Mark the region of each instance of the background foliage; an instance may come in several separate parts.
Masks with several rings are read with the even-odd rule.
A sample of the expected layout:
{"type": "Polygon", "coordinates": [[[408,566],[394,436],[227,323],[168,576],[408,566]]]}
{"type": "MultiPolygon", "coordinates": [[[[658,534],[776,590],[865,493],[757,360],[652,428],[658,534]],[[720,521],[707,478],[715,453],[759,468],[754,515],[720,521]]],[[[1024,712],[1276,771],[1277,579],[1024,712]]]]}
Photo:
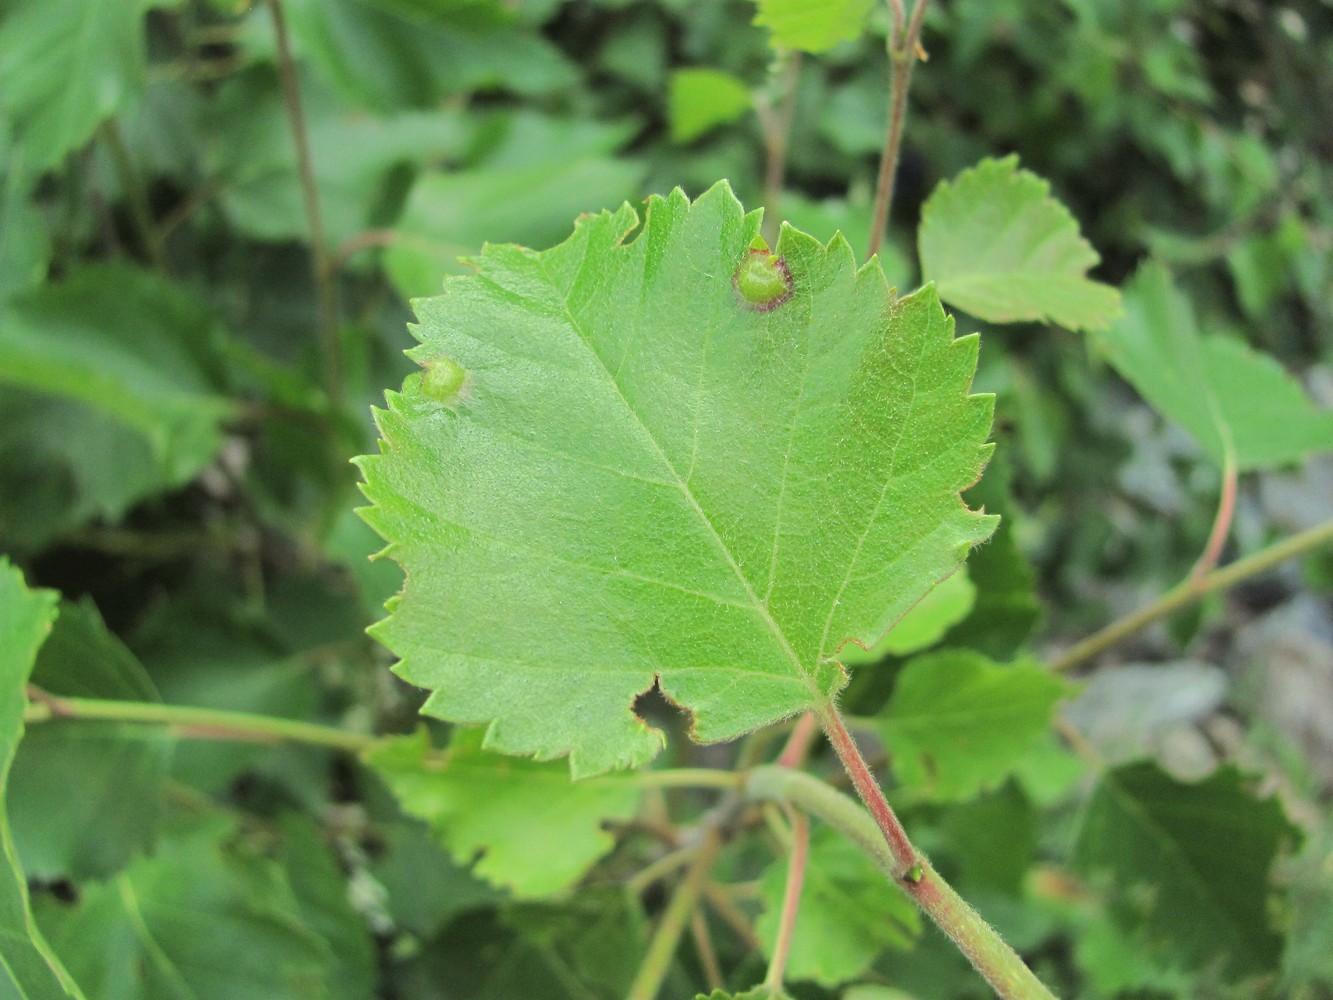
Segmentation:
{"type": "MultiPolygon", "coordinates": [[[[410,373],[407,298],[432,294],[488,241],[546,248],[568,237],[574,217],[681,187],[694,198],[725,176],[748,209],[764,204],[766,129],[787,72],[769,44],[803,28],[781,4],[698,0],[283,0],[323,229],[312,236],[270,5],[230,1],[0,1],[0,553],[0,734],[8,757],[4,963],[33,996],[595,998],[625,995],[675,873],[659,863],[710,802],[699,791],[648,791],[607,778],[569,786],[566,764],[499,759],[442,725],[413,734],[422,694],[392,679],[389,654],[364,634],[402,579],[362,520],[351,457],[375,448],[369,409],[410,373]],[[149,725],[121,718],[21,723],[27,674],[49,696],[237,711],[325,726],[304,743],[238,740],[202,715],[149,725]]],[[[1187,574],[1206,542],[1228,456],[1244,471],[1229,556],[1328,519],[1333,483],[1331,446],[1333,296],[1333,12],[1324,2],[939,0],[928,12],[883,268],[904,292],[934,277],[965,332],[983,332],[977,390],[996,393],[996,458],[968,500],[1006,519],[915,632],[866,657],[843,704],[895,753],[891,796],[921,847],[1063,996],[1333,996],[1329,796],[1333,788],[1333,561],[1325,549],[1133,637],[1050,718],[1058,684],[1043,667],[1074,640],[1159,594],[1187,574]],[[1098,326],[1060,306],[997,314],[994,300],[949,297],[951,212],[964,212],[978,160],[1010,154],[1047,181],[1101,257],[1092,278],[1124,289],[1125,319],[1088,335],[1040,323],[1098,326]],[[1011,711],[985,728],[997,683],[1011,711]]],[[[775,213],[825,242],[839,229],[862,255],[887,105],[886,12],[846,2],[842,30],[816,39],[800,63],[785,184],[775,213]]],[[[851,1000],[983,995],[959,957],[845,841],[816,832],[793,995],[851,1000]]],[[[785,871],[780,822],[726,848],[709,919],[724,983],[711,982],[707,949],[687,941],[662,995],[746,989],[761,979],[785,871]]],[[[663,765],[729,764],[728,750],[693,748],[666,703],[642,706],[669,734],[663,765]]]]}

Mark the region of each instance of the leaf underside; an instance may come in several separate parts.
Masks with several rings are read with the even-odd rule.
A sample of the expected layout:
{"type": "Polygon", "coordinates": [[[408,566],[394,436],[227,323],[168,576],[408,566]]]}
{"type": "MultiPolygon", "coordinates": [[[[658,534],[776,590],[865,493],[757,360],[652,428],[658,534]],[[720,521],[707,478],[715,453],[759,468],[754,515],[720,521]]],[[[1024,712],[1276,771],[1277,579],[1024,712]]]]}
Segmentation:
{"type": "Polygon", "coordinates": [[[1099,262],[1099,256],[1079,232],[1078,225],[1068,209],[1050,196],[1048,182],[1019,167],[1016,155],[1001,159],[988,159],[937,187],[923,207],[918,242],[924,279],[936,282],[942,300],[989,322],[1049,321],[1072,329],[1098,329],[1106,326],[1119,313],[1119,296],[1114,288],[1087,278],[1085,272],[1099,262]]]}
{"type": "Polygon", "coordinates": [[[1124,317],[1097,338],[1111,364],[1158,412],[1184,426],[1218,465],[1231,460],[1241,472],[1291,464],[1311,454],[1333,450],[1333,411],[1317,409],[1300,385],[1270,356],[1255,350],[1236,338],[1201,334],[1190,299],[1175,287],[1168,269],[1157,262],[1143,264],[1126,289],[1124,317]]]}
{"type": "Polygon", "coordinates": [[[774,249],[791,276],[792,294],[765,308],[738,296],[732,278],[760,229],[723,182],[692,204],[681,192],[650,199],[643,230],[626,243],[639,221],[632,207],[581,219],[568,241],[548,251],[489,245],[474,263],[477,274],[448,280],[444,296],[419,301],[414,359],[426,366],[448,357],[466,372],[462,390],[442,402],[411,375],[378,417],[382,454],[360,459],[371,507],[363,512],[407,574],[404,589],[373,633],[400,657],[399,674],[434,691],[422,711],[455,722],[488,723],[487,748],[548,758],[569,753],[575,777],[642,763],[658,752],[662,738],[631,711],[635,697],[654,686],[693,715],[693,737],[718,742],[830,701],[846,680],[836,652],[850,640],[869,646],[992,531],[996,519],[968,510],[957,494],[977,479],[989,453],[992,397],[968,395],[977,355],[976,337],[957,339],[931,288],[898,299],[875,264],[859,269],[840,235],[827,246],[787,226],[774,249]]]}

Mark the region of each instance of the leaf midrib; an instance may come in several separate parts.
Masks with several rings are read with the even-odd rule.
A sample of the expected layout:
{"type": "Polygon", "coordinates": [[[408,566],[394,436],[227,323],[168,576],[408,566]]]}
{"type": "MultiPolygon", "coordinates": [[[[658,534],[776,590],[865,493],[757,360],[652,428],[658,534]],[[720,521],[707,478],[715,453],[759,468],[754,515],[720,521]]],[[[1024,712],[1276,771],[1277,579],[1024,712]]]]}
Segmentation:
{"type": "MultiPolygon", "coordinates": [[[[547,270],[545,257],[538,255],[538,259],[544,279],[557,295],[571,331],[596,361],[626,412],[652,448],[702,526],[717,548],[748,599],[756,615],[768,630],[788,660],[794,672],[806,685],[816,703],[825,701],[815,682],[811,671],[807,671],[785,634],[755,590],[691,490],[656,438],[627,399],[611,369],[571,310],[568,293],[562,291],[547,270]]],[[[586,267],[586,252],[579,262],[578,272],[581,277],[586,267]]]]}

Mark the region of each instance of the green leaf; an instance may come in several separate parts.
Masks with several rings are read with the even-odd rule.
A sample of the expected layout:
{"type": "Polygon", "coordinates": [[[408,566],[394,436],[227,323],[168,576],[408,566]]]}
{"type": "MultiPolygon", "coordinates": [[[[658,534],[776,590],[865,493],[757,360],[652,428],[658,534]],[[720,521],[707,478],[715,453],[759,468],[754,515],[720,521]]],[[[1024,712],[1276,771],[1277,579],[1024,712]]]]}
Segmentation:
{"type": "Polygon", "coordinates": [[[1190,300],[1173,286],[1169,272],[1158,263],[1144,264],[1126,289],[1124,317],[1096,340],[1111,363],[1156,410],[1185,428],[1217,464],[1224,464],[1230,452],[1240,472],[1294,463],[1309,454],[1333,449],[1333,411],[1318,411],[1296,382],[1273,359],[1230,337],[1200,335],[1190,300]]]}
{"type": "Polygon", "coordinates": [[[761,986],[743,993],[731,993],[721,989],[715,990],[710,994],[698,994],[695,1000],[788,1000],[788,995],[780,991],[774,991],[765,986],[761,986]]]}
{"type": "Polygon", "coordinates": [[[786,226],[776,246],[794,293],[777,307],[756,306],[739,297],[732,279],[758,235],[759,213],[746,215],[725,183],[691,204],[681,192],[651,200],[642,233],[625,243],[638,218],[630,207],[581,220],[569,241],[547,252],[492,245],[476,260],[477,275],[448,280],[444,297],[419,302],[417,361],[449,357],[469,373],[459,403],[443,407],[411,376],[378,414],[382,455],[362,459],[369,521],[390,544],[385,551],[405,568],[407,584],[374,634],[402,657],[401,676],[435,690],[422,711],[458,722],[488,723],[488,748],[549,758],[569,753],[576,777],[643,762],[658,752],[662,737],[634,715],[631,703],[654,685],[694,715],[694,737],[718,742],[829,701],[846,681],[833,656],[851,640],[871,645],[994,528],[994,519],[968,510],[957,497],[985,464],[992,400],[967,394],[976,361],[976,338],[957,340],[931,289],[897,300],[874,265],[858,269],[845,240],[823,245],[786,226]]]}
{"type": "Polygon", "coordinates": [[[1048,321],[1073,329],[1103,328],[1117,315],[1119,295],[1114,288],[1088,279],[1085,274],[1100,258],[1079,232],[1077,223],[1064,206],[1049,196],[1049,183],[1019,167],[1016,155],[1001,159],[988,159],[961,173],[953,182],[942,182],[923,206],[918,241],[924,281],[935,281],[941,300],[990,322],[1048,321]]]}
{"type": "Polygon", "coordinates": [[[668,116],[673,142],[689,143],[717,126],[736,121],[752,107],[750,90],[743,81],[724,71],[707,68],[684,68],[673,72],[670,80],[668,100],[668,116]]]}
{"type": "Polygon", "coordinates": [[[854,645],[846,647],[839,655],[839,661],[845,666],[872,663],[890,655],[901,656],[920,651],[938,642],[948,629],[967,616],[974,603],[976,591],[964,567],[939,583],[890,630],[877,645],[868,651],[854,645]]]}
{"type": "Polygon", "coordinates": [[[121,265],[82,268],[60,285],[47,285],[9,300],[0,316],[0,382],[29,388],[86,404],[140,434],[147,441],[163,481],[174,486],[188,481],[213,457],[222,443],[221,420],[234,413],[234,405],[212,393],[205,345],[213,323],[189,298],[154,275],[121,265]]]}
{"type": "Polygon", "coordinates": [[[286,813],[278,822],[281,838],[280,861],[296,902],[300,920],[330,945],[336,973],[327,977],[330,997],[339,1000],[362,1000],[375,995],[379,969],[379,956],[363,914],[352,907],[353,890],[340,866],[340,860],[325,840],[325,836],[313,819],[298,813],[286,813]]]}
{"type": "MultiPolygon", "coordinates": [[[[501,89],[520,94],[546,96],[578,81],[577,69],[554,43],[540,33],[507,23],[512,17],[488,17],[484,7],[515,9],[490,0],[452,5],[457,9],[445,19],[440,3],[424,3],[420,0],[287,0],[283,5],[298,54],[338,91],[343,105],[385,112],[408,108],[427,109],[472,91],[501,89]]],[[[265,9],[251,19],[245,40],[249,51],[273,57],[273,31],[265,9]]]]}
{"type": "Polygon", "coordinates": [[[100,123],[113,116],[142,90],[146,76],[145,47],[142,14],[152,0],[20,0],[10,4],[0,30],[0,109],[15,125],[15,138],[23,145],[32,169],[52,169],[69,152],[86,144],[100,123]]]}
{"type": "Polygon", "coordinates": [[[1179,782],[1151,763],[1138,763],[1105,772],[1083,814],[1073,852],[1073,865],[1086,872],[1108,871],[1114,880],[1113,896],[1144,911],[1137,917],[1154,945],[1166,942],[1168,951],[1194,967],[1219,959],[1233,976],[1274,969],[1283,943],[1271,920],[1269,873],[1280,847],[1298,835],[1276,798],[1256,799],[1235,767],[1224,767],[1196,785],[1179,782]]]}
{"type": "Polygon", "coordinates": [[[900,673],[891,701],[879,721],[879,731],[892,757],[895,778],[912,793],[937,800],[965,799],[1000,783],[1049,727],[1055,703],[1067,692],[1067,684],[1032,662],[1003,667],[972,651],[948,650],[915,658],[900,673]]]}
{"type": "Polygon", "coordinates": [[[166,476],[147,439],[129,426],[106,418],[94,408],[77,401],[0,385],[0,466],[8,471],[0,480],[0,547],[15,551],[38,548],[57,535],[97,517],[115,523],[133,503],[173,486],[173,477],[166,476]]]}
{"type": "Polygon", "coordinates": [[[139,859],[109,882],[81,885],[77,904],[65,906],[48,898],[39,909],[39,918],[54,947],[74,973],[99,1000],[137,1000],[144,997],[179,997],[194,1000],[234,1000],[239,997],[327,996],[332,979],[341,972],[340,961],[324,938],[305,925],[301,907],[280,865],[264,856],[226,816],[210,814],[183,822],[163,839],[153,857],[139,859]]]}
{"type": "MultiPolygon", "coordinates": [[[[393,220],[385,202],[398,206],[402,196],[393,183],[405,184],[412,176],[396,176],[410,165],[460,157],[473,137],[474,128],[460,115],[447,111],[352,114],[320,80],[302,78],[302,100],[326,238],[334,245],[393,220]]],[[[239,75],[222,86],[214,104],[206,166],[222,186],[219,202],[231,223],[244,232],[261,240],[308,240],[309,232],[296,156],[279,79],[272,72],[257,70],[239,75]]]]}
{"type": "Polygon", "coordinates": [[[520,240],[527,245],[546,246],[556,241],[566,231],[569,217],[581,211],[593,211],[635,190],[643,177],[643,167],[635,162],[596,156],[563,163],[422,175],[414,186],[395,234],[395,241],[385,254],[385,266],[396,287],[406,299],[438,292],[443,275],[467,271],[466,262],[489,240],[520,240]]]}
{"type": "Polygon", "coordinates": [[[776,47],[793,48],[815,53],[827,51],[841,42],[857,39],[863,31],[865,19],[872,6],[872,0],[824,0],[820,3],[809,0],[756,0],[758,9],[753,23],[769,28],[772,33],[772,44],[776,47]]]}
{"type": "MultiPolygon", "coordinates": [[[[888,882],[860,849],[847,838],[823,825],[812,831],[807,867],[787,964],[787,979],[812,980],[831,987],[863,974],[885,949],[910,950],[921,930],[920,915],[913,902],[895,885],[888,882]]],[[[755,927],[767,955],[771,956],[776,937],[787,876],[787,859],[776,859],[761,876],[760,891],[765,908],[755,927]]]]}
{"type": "MultiPolygon", "coordinates": [[[[46,880],[104,878],[123,868],[133,856],[151,848],[174,739],[165,729],[128,723],[82,721],[76,724],[56,722],[34,727],[22,742],[12,768],[8,795],[15,845],[29,875],[46,880]]],[[[160,700],[140,661],[117,639],[109,633],[93,605],[64,603],[51,635],[39,653],[31,682],[53,695],[146,701],[160,700]]]]}
{"type": "Polygon", "coordinates": [[[628,819],[634,812],[641,792],[636,785],[613,777],[572,783],[565,765],[512,759],[482,750],[482,731],[461,728],[455,732],[447,753],[433,754],[425,730],[413,736],[383,740],[365,755],[366,762],[388,783],[405,812],[425,820],[457,862],[464,864],[479,854],[473,872],[524,897],[543,897],[563,892],[580,879],[592,864],[614,846],[614,840],[601,826],[605,819],[628,819]]]}
{"type": "Polygon", "coordinates": [[[51,242],[43,219],[30,197],[36,178],[25,162],[24,151],[12,145],[4,125],[0,123],[0,300],[13,293],[36,285],[45,277],[51,255],[51,242]]]}
{"type": "MultiPolygon", "coordinates": [[[[10,765],[24,732],[25,686],[37,652],[49,632],[56,615],[56,594],[51,591],[27,589],[19,571],[0,555],[0,795],[6,794],[10,765]]],[[[82,996],[36,927],[29,909],[27,878],[19,864],[10,832],[6,809],[0,812],[0,846],[6,863],[0,871],[0,986],[7,995],[32,1000],[49,1000],[82,996]]]]}

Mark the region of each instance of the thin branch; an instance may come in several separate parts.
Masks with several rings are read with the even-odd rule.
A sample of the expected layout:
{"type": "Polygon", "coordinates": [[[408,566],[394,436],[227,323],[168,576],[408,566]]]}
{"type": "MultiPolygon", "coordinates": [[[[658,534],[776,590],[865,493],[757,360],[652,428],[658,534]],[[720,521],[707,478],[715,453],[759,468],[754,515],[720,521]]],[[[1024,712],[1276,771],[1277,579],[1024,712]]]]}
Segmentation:
{"type": "Polygon", "coordinates": [[[1221,492],[1217,513],[1203,552],[1191,572],[1190,581],[1197,587],[1206,574],[1216,568],[1229,533],[1234,516],[1238,484],[1238,468],[1234,451],[1228,442],[1223,466],[1221,492]]]}
{"type": "Polygon", "coordinates": [[[798,720],[777,760],[778,765],[792,767],[801,767],[808,753],[811,743],[818,730],[818,723],[813,712],[807,712],[798,720]]]}
{"type": "Polygon", "coordinates": [[[783,190],[802,54],[799,50],[782,50],[778,53],[776,70],[780,80],[780,104],[776,115],[769,110],[759,116],[765,136],[766,166],[763,200],[764,207],[763,226],[765,238],[771,246],[776,243],[780,222],[779,209],[783,190]]]}
{"type": "Polygon", "coordinates": [[[728,926],[741,942],[753,951],[759,951],[761,946],[753,929],[752,922],[723,889],[710,881],[705,887],[703,894],[706,902],[728,926]]]}
{"type": "Polygon", "coordinates": [[[338,327],[335,276],[326,241],[307,129],[290,41],[281,0],[269,0],[278,55],[278,65],[288,117],[296,149],[298,169],[306,217],[311,239],[312,274],[316,289],[324,369],[325,390],[337,409],[343,398],[342,353],[338,327]]]}
{"type": "Polygon", "coordinates": [[[787,878],[777,934],[764,984],[775,996],[780,992],[783,982],[805,877],[810,841],[809,820],[801,809],[787,806],[791,816],[792,832],[787,878]]]}
{"type": "Polygon", "coordinates": [[[635,897],[640,896],[653,884],[661,880],[693,860],[698,852],[698,845],[692,845],[668,852],[649,864],[629,878],[625,884],[626,892],[635,897]]]}
{"type": "Polygon", "coordinates": [[[896,47],[904,31],[906,17],[903,0],[886,0],[892,17],[892,25],[890,39],[890,45],[896,47]]]}
{"type": "Polygon", "coordinates": [[[1243,580],[1268,570],[1287,560],[1333,542],[1333,519],[1290,537],[1255,554],[1208,573],[1197,580],[1188,579],[1140,610],[1114,622],[1073,646],[1050,663],[1050,669],[1057,672],[1067,671],[1097,656],[1148,625],[1191,605],[1210,593],[1228,588],[1243,580]]]}
{"type": "Polygon", "coordinates": [[[913,70],[920,55],[920,34],[925,10],[930,0],[915,0],[910,21],[904,29],[901,0],[889,0],[895,18],[888,46],[891,65],[891,93],[889,119],[877,183],[873,220],[867,258],[872,257],[878,252],[887,225],[893,197],[908,95],[913,70]]]}
{"type": "Polygon", "coordinates": [[[827,822],[859,847],[887,876],[903,889],[952,940],[1002,999],[1007,1000],[1055,1000],[1051,993],[995,931],[937,873],[925,858],[911,851],[916,860],[904,871],[901,849],[892,847],[881,826],[857,803],[806,772],[778,766],[765,766],[751,770],[745,791],[751,799],[786,801],[827,822]]]}
{"type": "Polygon", "coordinates": [[[294,742],[359,753],[375,744],[378,737],[316,724],[255,714],[155,703],[56,696],[29,684],[27,691],[31,704],[24,709],[24,724],[46,724],[62,720],[105,721],[164,726],[175,736],[180,738],[223,740],[271,744],[294,742]]]}
{"type": "Polygon", "coordinates": [[[704,909],[696,906],[691,919],[691,932],[704,974],[706,983],[711,991],[725,988],[725,982],[712,940],[704,909]]]}
{"type": "Polygon", "coordinates": [[[332,256],[330,267],[335,273],[340,272],[345,268],[351,257],[365,249],[392,245],[398,241],[398,235],[393,229],[374,229],[363,231],[350,236],[340,245],[332,256]]]}
{"type": "Polygon", "coordinates": [[[647,951],[627,995],[627,1000],[655,1000],[667,975],[682,935],[698,902],[723,842],[719,831],[711,825],[706,828],[703,842],[683,879],[676,889],[652,937],[647,951]]]}

